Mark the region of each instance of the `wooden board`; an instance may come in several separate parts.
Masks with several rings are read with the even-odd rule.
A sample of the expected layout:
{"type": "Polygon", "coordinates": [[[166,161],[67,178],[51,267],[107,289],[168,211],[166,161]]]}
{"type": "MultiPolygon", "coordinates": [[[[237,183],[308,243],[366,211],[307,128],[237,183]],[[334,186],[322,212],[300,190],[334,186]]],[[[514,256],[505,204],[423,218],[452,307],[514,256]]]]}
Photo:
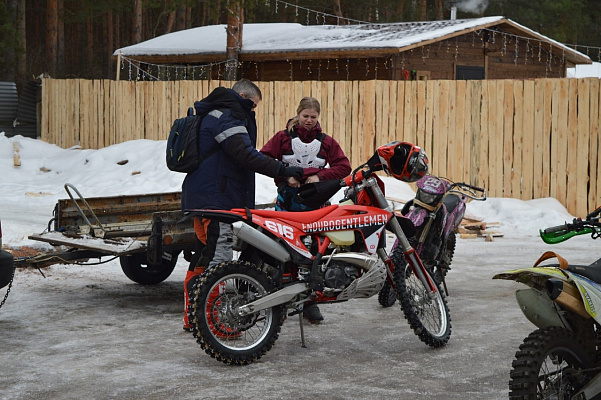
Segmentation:
{"type": "Polygon", "coordinates": [[[94,250],[102,253],[120,256],[141,251],[146,249],[146,241],[134,240],[130,238],[110,239],[101,239],[88,236],[68,237],[59,232],[48,232],[40,234],[28,236],[29,239],[45,242],[57,245],[67,246],[79,249],[94,250]]]}

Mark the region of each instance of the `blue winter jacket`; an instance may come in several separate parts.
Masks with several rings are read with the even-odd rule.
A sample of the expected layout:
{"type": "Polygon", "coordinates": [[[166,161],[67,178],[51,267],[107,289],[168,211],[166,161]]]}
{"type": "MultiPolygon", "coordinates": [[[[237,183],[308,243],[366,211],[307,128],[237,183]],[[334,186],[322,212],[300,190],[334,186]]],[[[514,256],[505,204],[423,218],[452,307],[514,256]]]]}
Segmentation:
{"type": "Polygon", "coordinates": [[[255,208],[255,172],[275,178],[283,169],[282,163],[260,153],[256,148],[257,131],[256,122],[251,100],[243,98],[230,88],[218,87],[203,100],[195,102],[194,106],[197,114],[201,115],[209,112],[202,121],[199,133],[199,150],[202,157],[206,157],[200,164],[197,170],[186,175],[182,188],[182,210],[201,209],[210,209],[255,208]]]}

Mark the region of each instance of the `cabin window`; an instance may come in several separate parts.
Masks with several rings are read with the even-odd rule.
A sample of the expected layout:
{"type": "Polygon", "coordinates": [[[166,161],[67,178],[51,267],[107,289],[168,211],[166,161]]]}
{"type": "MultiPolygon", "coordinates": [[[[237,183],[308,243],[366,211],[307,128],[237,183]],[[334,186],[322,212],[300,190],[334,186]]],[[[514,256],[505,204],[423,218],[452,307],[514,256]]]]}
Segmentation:
{"type": "Polygon", "coordinates": [[[485,67],[469,66],[459,66],[459,64],[456,68],[456,80],[481,80],[485,79],[485,67]]]}

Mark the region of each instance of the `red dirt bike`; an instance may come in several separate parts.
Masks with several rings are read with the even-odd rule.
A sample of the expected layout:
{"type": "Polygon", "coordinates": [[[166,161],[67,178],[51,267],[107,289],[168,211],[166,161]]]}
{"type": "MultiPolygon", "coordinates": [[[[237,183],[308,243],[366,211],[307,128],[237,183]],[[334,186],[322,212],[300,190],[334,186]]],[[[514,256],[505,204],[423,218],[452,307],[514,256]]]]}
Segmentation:
{"type": "Polygon", "coordinates": [[[368,298],[378,294],[387,279],[404,305],[402,309],[411,327],[420,340],[434,348],[446,345],[451,335],[450,316],[445,296],[410,244],[407,236],[412,236],[415,230],[410,220],[394,213],[384,195],[384,183],[374,172],[382,170],[399,179],[415,181],[427,172],[428,159],[420,148],[404,142],[393,142],[379,148],[372,158],[343,180],[324,181],[303,186],[297,195],[300,202],[321,204],[342,187],[346,187],[345,195],[339,204],[303,212],[288,212],[265,210],[233,209],[228,211],[192,210],[189,215],[231,223],[240,247],[240,259],[207,268],[192,288],[191,303],[188,313],[196,340],[208,355],[227,364],[244,365],[254,362],[271,349],[278,337],[288,308],[292,311],[289,315],[301,314],[305,302],[326,303],[340,302],[355,298],[368,298]],[[385,228],[394,234],[399,244],[392,255],[387,255],[385,228]]]}

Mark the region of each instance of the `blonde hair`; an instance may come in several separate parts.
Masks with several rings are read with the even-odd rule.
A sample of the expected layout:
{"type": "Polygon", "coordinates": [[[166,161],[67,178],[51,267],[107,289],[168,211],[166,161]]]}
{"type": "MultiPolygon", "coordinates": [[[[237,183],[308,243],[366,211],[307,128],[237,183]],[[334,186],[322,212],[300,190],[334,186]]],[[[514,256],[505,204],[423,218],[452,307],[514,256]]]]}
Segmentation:
{"type": "Polygon", "coordinates": [[[304,110],[307,109],[315,110],[320,115],[320,105],[319,101],[315,98],[311,97],[305,97],[301,99],[301,100],[297,109],[297,115],[291,119],[287,126],[288,131],[289,130],[300,121],[298,115],[304,110]]]}

